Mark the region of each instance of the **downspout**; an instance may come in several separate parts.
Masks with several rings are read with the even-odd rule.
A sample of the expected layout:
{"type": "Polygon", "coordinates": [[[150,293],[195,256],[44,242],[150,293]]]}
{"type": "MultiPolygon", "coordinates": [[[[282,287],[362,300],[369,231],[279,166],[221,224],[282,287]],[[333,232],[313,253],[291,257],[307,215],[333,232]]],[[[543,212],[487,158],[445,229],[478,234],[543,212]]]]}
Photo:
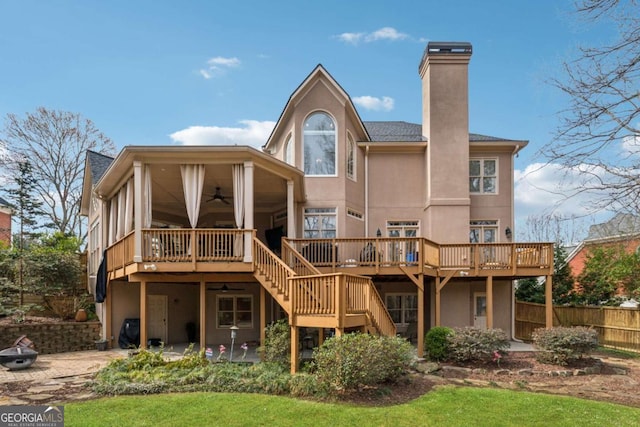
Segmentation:
{"type": "Polygon", "coordinates": [[[364,182],[365,190],[365,237],[369,237],[369,183],[368,164],[369,156],[368,158],[369,150],[370,146],[368,144],[365,149],[365,184],[364,182]]]}
{"type": "MultiPolygon", "coordinates": [[[[513,232],[514,239],[516,235],[514,203],[515,186],[514,177],[515,166],[514,168],[515,156],[520,148],[517,144],[512,154],[511,169],[511,199],[511,220],[512,224],[511,225],[513,232]]],[[[517,342],[523,342],[523,341],[515,337],[515,307],[516,303],[515,292],[515,280],[512,280],[511,287],[511,294],[512,298],[511,305],[511,340],[517,342]]]]}

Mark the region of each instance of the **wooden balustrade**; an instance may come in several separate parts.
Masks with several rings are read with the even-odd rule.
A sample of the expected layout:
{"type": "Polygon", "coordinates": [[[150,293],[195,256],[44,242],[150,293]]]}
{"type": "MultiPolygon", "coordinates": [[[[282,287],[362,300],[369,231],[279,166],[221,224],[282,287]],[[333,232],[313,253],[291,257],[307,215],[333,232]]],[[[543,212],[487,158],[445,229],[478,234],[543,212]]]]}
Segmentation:
{"type": "Polygon", "coordinates": [[[282,250],[281,257],[287,265],[295,271],[296,275],[303,276],[318,274],[320,274],[320,271],[297,251],[288,241],[282,241],[282,250]]]}
{"type": "Polygon", "coordinates": [[[275,289],[276,293],[283,296],[283,301],[279,301],[282,305],[286,305],[285,301],[290,298],[290,287],[288,283],[289,278],[295,276],[295,272],[279,258],[278,258],[260,241],[256,237],[253,240],[253,261],[255,270],[269,280],[275,289]]]}

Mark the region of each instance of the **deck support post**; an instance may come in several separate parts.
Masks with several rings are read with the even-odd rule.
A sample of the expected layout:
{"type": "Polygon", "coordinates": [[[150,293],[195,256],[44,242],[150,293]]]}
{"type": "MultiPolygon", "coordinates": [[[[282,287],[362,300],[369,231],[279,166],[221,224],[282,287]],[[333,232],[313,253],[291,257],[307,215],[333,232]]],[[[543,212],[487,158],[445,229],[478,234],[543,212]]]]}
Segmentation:
{"type": "Polygon", "coordinates": [[[199,294],[200,306],[199,315],[200,313],[200,321],[199,319],[200,327],[200,335],[199,339],[200,343],[200,348],[201,350],[206,348],[206,283],[203,278],[200,282],[199,294]]]}
{"type": "Polygon", "coordinates": [[[487,312],[487,325],[486,325],[488,329],[492,329],[493,327],[493,276],[489,275],[486,279],[486,294],[487,302],[486,300],[487,306],[486,308],[487,312]]]}
{"type": "MultiPolygon", "coordinates": [[[[266,335],[266,291],[263,286],[260,286],[260,345],[263,346],[265,345],[266,335]]],[[[263,360],[264,356],[264,352],[262,352],[261,357],[263,360]]]]}
{"type": "Polygon", "coordinates": [[[547,275],[545,282],[545,324],[546,328],[553,328],[553,310],[552,287],[552,275],[547,275]]]}
{"type": "Polygon", "coordinates": [[[291,371],[290,369],[291,374],[295,374],[297,372],[299,363],[299,347],[298,349],[299,341],[299,328],[296,326],[290,325],[291,333],[291,371]]]}
{"type": "Polygon", "coordinates": [[[145,279],[140,282],[140,348],[147,348],[147,287],[147,283],[145,279]]]}

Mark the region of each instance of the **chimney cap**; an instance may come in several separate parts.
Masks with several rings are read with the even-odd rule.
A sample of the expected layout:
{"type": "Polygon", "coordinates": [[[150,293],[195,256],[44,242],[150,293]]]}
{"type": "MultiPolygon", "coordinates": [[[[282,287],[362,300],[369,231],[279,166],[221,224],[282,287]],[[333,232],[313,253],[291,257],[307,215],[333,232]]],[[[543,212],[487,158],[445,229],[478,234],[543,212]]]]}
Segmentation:
{"type": "Polygon", "coordinates": [[[430,54],[428,55],[441,53],[444,54],[472,54],[472,47],[471,43],[467,42],[429,42],[425,53],[430,54]]]}

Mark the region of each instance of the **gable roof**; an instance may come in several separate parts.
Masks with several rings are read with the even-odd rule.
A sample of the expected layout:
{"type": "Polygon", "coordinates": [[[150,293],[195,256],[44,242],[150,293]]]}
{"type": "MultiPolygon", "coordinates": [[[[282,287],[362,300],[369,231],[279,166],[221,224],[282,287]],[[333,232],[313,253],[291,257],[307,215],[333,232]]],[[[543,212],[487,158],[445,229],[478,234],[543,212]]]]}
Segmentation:
{"type": "Polygon", "coordinates": [[[323,78],[331,84],[346,101],[347,110],[355,117],[355,121],[360,125],[362,132],[368,136],[367,131],[349,95],[322,65],[318,64],[314,69],[302,82],[294,91],[290,96],[273,129],[267,141],[262,147],[265,151],[272,142],[280,127],[280,124],[285,118],[294,108],[295,100],[300,94],[304,92],[307,87],[318,78],[323,78]]]}
{"type": "Polygon", "coordinates": [[[0,197],[0,207],[11,207],[11,204],[7,201],[4,198],[0,197]]]}
{"type": "Polygon", "coordinates": [[[104,174],[115,158],[90,150],[87,150],[87,161],[90,168],[92,182],[95,184],[104,174]]]}
{"type": "Polygon", "coordinates": [[[640,217],[631,214],[619,213],[608,221],[603,223],[591,225],[586,240],[591,240],[602,239],[620,236],[632,235],[640,233],[640,217]]]}

